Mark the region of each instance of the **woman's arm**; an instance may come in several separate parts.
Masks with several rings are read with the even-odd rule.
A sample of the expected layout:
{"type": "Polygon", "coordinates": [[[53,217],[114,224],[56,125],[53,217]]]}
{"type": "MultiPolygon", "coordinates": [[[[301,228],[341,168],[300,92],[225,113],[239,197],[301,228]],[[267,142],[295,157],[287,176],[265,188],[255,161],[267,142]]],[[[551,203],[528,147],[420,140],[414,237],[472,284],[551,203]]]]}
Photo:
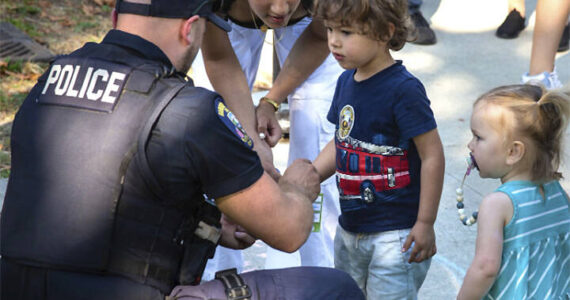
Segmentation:
{"type": "Polygon", "coordinates": [[[324,61],[330,52],[328,48],[326,29],[322,21],[314,18],[304,31],[299,37],[288,55],[272,87],[267,96],[269,98],[281,102],[310,76],[324,61]]]}
{"type": "Polygon", "coordinates": [[[273,164],[273,158],[271,150],[265,142],[260,139],[256,129],[256,117],[252,99],[245,75],[242,70],[239,62],[233,50],[227,33],[209,22],[206,22],[206,28],[201,49],[207,74],[210,81],[215,91],[222,96],[230,110],[235,114],[246,131],[252,139],[254,143],[254,147],[260,158],[265,171],[274,178],[280,177],[273,164]]]}
{"type": "MultiPolygon", "coordinates": [[[[304,31],[299,37],[288,55],[272,87],[266,96],[278,103],[281,103],[319,67],[330,53],[328,48],[326,30],[321,20],[313,19],[304,31]]],[[[268,142],[271,146],[277,143],[281,136],[273,133],[270,129],[279,126],[277,122],[274,109],[269,103],[261,102],[257,110],[258,127],[258,131],[265,133],[268,137],[268,142]]],[[[280,130],[275,132],[280,134],[280,130]]]]}

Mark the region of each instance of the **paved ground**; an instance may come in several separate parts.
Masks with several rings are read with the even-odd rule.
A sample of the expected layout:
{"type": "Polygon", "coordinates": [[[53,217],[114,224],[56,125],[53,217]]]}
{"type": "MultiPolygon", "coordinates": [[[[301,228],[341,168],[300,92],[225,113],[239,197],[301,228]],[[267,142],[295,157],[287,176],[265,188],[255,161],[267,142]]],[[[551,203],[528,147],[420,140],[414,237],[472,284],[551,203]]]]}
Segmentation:
{"type": "MultiPolygon", "coordinates": [[[[427,278],[420,292],[420,299],[454,299],[473,255],[476,227],[464,227],[458,220],[455,205],[455,191],[465,171],[465,157],[468,152],[466,145],[470,139],[469,120],[472,104],[476,97],[495,86],[519,82],[521,74],[528,69],[534,19],[535,1],[526,1],[530,26],[515,40],[504,40],[494,37],[494,31],[507,14],[507,1],[487,0],[426,0],[422,10],[436,32],[439,43],[433,46],[406,45],[403,50],[394,53],[395,58],[403,60],[408,69],[423,81],[432,102],[445,150],[446,160],[445,182],[436,227],[438,250],[427,278]]],[[[476,210],[481,198],[499,185],[498,180],[483,180],[475,173],[468,178],[465,193],[467,212],[476,210]]],[[[257,243],[246,251],[246,269],[264,268],[265,244],[257,243]]],[[[556,63],[560,77],[564,83],[570,83],[570,55],[568,51],[557,55],[556,63]]],[[[288,143],[284,141],[274,149],[276,164],[282,171],[286,163],[288,143]]],[[[570,168],[566,164],[562,169],[563,174],[570,174],[570,168]]],[[[6,181],[0,179],[0,191],[4,190],[6,181]]],[[[570,189],[570,181],[566,180],[562,184],[570,189]]],[[[563,157],[569,161],[568,153],[563,157]]]]}

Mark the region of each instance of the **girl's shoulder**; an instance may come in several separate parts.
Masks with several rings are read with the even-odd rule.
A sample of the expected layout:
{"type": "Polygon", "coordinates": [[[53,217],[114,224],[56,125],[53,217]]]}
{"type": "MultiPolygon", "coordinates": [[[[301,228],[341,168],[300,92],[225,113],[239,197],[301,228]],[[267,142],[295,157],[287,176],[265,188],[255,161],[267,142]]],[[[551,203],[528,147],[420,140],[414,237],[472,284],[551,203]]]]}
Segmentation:
{"type": "Polygon", "coordinates": [[[510,196],[502,192],[496,191],[485,196],[481,202],[479,209],[479,218],[478,216],[480,222],[488,222],[488,218],[499,220],[501,220],[503,227],[507,224],[512,220],[514,213],[514,205],[510,196]]]}

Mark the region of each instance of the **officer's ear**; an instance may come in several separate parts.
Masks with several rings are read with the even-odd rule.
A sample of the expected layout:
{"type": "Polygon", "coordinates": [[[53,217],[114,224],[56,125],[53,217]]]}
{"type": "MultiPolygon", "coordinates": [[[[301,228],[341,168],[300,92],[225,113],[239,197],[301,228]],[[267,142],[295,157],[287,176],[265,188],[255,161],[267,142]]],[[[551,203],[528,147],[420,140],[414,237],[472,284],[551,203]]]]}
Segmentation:
{"type": "Polygon", "coordinates": [[[115,8],[114,7],[111,13],[112,24],[112,28],[115,29],[116,29],[118,17],[118,14],[115,8]]]}
{"type": "Polygon", "coordinates": [[[180,35],[181,33],[181,38],[185,43],[186,45],[191,44],[192,40],[191,36],[192,26],[196,24],[200,17],[196,15],[195,15],[184,21],[182,25],[180,35]]]}

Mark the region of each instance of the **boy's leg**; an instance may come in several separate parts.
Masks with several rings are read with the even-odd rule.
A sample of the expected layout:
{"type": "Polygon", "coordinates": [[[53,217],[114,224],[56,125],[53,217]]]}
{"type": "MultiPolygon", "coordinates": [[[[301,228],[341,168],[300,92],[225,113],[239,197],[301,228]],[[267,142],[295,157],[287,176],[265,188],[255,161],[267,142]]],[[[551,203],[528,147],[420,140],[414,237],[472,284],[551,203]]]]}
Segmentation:
{"type": "MultiPolygon", "coordinates": [[[[366,237],[366,235],[359,235],[345,231],[340,225],[337,225],[337,229],[334,242],[335,246],[335,268],[347,272],[356,282],[359,287],[365,294],[368,275],[368,266],[370,262],[369,248],[365,245],[366,241],[362,241],[360,237],[366,237]]],[[[368,298],[372,300],[376,298],[368,298]]]]}
{"type": "MultiPolygon", "coordinates": [[[[269,300],[276,299],[299,300],[312,300],[318,299],[345,300],[343,299],[365,300],[364,296],[361,291],[349,275],[341,271],[332,268],[312,267],[296,267],[294,268],[254,271],[240,274],[240,276],[249,287],[252,294],[251,300],[269,300]]],[[[204,283],[198,286],[179,286],[174,289],[170,295],[171,299],[189,300],[193,299],[208,300],[221,300],[226,299],[223,284],[218,280],[212,280],[204,283]]]]}
{"type": "Polygon", "coordinates": [[[417,299],[417,294],[426,276],[430,265],[431,258],[421,263],[408,263],[409,256],[411,252],[412,247],[405,253],[400,252],[411,229],[403,229],[373,234],[375,247],[372,261],[370,264],[369,273],[367,284],[367,296],[371,299],[401,300],[402,299],[417,299]]]}

